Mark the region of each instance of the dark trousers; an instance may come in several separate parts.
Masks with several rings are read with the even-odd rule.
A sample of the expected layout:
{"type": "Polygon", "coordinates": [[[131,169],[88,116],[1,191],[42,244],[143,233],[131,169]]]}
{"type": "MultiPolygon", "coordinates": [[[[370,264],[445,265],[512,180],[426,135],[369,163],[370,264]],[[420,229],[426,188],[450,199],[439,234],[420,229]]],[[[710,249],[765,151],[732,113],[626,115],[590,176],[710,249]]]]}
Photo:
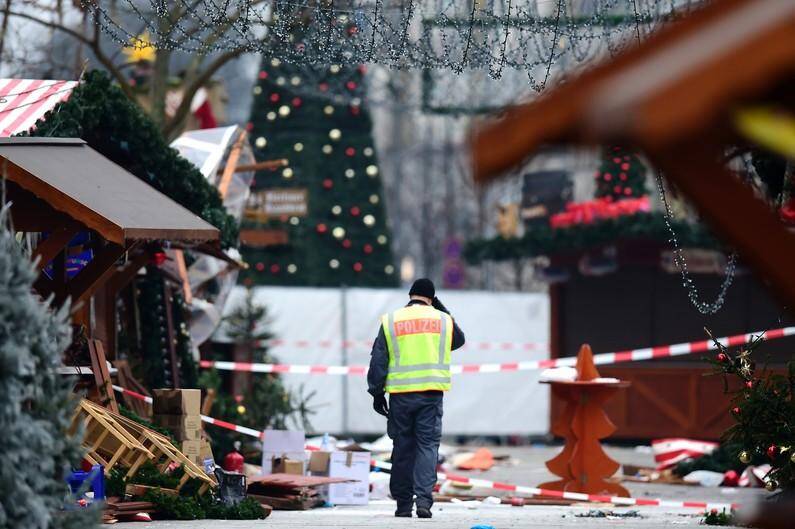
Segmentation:
{"type": "Polygon", "coordinates": [[[398,513],[411,510],[415,495],[417,507],[431,508],[433,502],[432,491],[436,481],[436,469],[442,429],[443,401],[443,392],[391,393],[389,401],[390,410],[387,427],[389,437],[393,440],[392,465],[390,484],[391,495],[397,501],[398,513]]]}

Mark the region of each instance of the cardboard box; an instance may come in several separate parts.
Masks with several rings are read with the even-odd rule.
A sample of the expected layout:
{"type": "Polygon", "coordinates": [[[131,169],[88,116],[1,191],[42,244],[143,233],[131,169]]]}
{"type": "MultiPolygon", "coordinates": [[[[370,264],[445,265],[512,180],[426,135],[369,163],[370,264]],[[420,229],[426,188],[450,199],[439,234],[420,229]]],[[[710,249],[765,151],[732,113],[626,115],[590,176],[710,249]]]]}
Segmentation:
{"type": "Polygon", "coordinates": [[[370,452],[364,452],[335,451],[336,452],[313,452],[310,457],[309,468],[311,475],[316,476],[334,477],[354,479],[358,481],[348,483],[332,484],[328,486],[328,490],[323,492],[328,502],[338,505],[363,505],[368,503],[369,493],[370,452]]]}
{"type": "Polygon", "coordinates": [[[205,470],[211,476],[215,465],[210,443],[205,439],[200,440],[190,440],[181,442],[181,452],[196,465],[205,470]]]}
{"type": "Polygon", "coordinates": [[[197,441],[201,439],[202,435],[202,421],[200,415],[169,415],[157,414],[153,416],[153,423],[158,426],[168,429],[178,441],[197,441]]]}
{"type": "Polygon", "coordinates": [[[153,389],[153,414],[178,415],[199,415],[201,412],[201,391],[198,389],[153,389]]]}
{"type": "Polygon", "coordinates": [[[199,464],[196,462],[200,461],[201,452],[202,448],[202,440],[189,440],[181,442],[181,450],[184,455],[193,462],[199,464]]]}
{"type": "Polygon", "coordinates": [[[272,474],[281,473],[304,476],[304,461],[291,459],[287,457],[272,458],[272,474]]]}
{"type": "Polygon", "coordinates": [[[306,462],[305,441],[305,433],[301,431],[273,430],[265,430],[263,438],[262,467],[262,475],[266,475],[274,473],[272,464],[274,458],[287,458],[292,460],[306,462]]]}

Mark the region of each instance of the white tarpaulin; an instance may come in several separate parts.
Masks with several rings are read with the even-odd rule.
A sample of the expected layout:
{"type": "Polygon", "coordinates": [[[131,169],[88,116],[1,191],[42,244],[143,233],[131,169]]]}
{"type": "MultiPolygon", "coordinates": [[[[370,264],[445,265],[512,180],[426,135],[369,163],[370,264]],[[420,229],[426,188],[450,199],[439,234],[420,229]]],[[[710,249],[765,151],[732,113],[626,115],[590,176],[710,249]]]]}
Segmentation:
{"type": "MultiPolygon", "coordinates": [[[[408,300],[406,290],[353,288],[345,289],[278,287],[258,287],[253,289],[255,302],[266,306],[269,314],[269,328],[276,337],[269,352],[281,363],[323,365],[365,365],[369,364],[370,346],[377,335],[380,315],[404,305],[408,300]]],[[[548,358],[549,304],[547,294],[465,291],[442,292],[438,294],[466,335],[468,346],[453,352],[453,363],[507,362],[548,358]]],[[[538,373],[525,371],[454,375],[452,391],[445,397],[444,433],[448,435],[463,434],[474,435],[547,434],[549,429],[549,387],[538,383],[538,373]]],[[[384,433],[386,420],[373,412],[365,376],[348,376],[284,374],[282,378],[292,391],[316,392],[309,405],[318,411],[309,421],[317,432],[342,433],[384,433]]],[[[244,300],[245,288],[235,287],[223,312],[227,315],[244,300]]],[[[216,335],[218,341],[225,341],[223,326],[216,335]]]]}

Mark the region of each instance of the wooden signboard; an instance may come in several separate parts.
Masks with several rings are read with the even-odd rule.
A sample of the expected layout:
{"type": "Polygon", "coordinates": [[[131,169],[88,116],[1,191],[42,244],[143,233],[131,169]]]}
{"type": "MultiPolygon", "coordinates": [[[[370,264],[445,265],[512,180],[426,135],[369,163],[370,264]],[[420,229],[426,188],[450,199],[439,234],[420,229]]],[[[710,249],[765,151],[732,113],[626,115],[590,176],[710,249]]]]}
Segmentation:
{"type": "Polygon", "coordinates": [[[306,188],[279,188],[262,190],[252,193],[248,201],[244,214],[247,220],[264,221],[274,218],[287,217],[305,217],[308,212],[308,192],[306,188]]]}

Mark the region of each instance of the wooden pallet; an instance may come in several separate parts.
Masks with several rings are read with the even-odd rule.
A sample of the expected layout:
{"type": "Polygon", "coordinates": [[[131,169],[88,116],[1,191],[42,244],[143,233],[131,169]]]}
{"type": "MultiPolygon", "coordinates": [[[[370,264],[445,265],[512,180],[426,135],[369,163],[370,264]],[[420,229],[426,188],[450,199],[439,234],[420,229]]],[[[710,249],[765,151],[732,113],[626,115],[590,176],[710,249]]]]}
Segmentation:
{"type": "Polygon", "coordinates": [[[136,474],[143,463],[150,461],[163,473],[171,466],[182,466],[185,473],[178,486],[177,491],[192,478],[203,481],[198,494],[202,494],[216,485],[214,478],[206,474],[203,469],[190,460],[163,435],[85,399],[80,402],[73,419],[69,433],[76,433],[80,425],[84,425],[83,448],[87,451],[86,458],[93,464],[104,465],[107,476],[115,465],[120,465],[128,469],[125,476],[128,480],[136,474]]]}

